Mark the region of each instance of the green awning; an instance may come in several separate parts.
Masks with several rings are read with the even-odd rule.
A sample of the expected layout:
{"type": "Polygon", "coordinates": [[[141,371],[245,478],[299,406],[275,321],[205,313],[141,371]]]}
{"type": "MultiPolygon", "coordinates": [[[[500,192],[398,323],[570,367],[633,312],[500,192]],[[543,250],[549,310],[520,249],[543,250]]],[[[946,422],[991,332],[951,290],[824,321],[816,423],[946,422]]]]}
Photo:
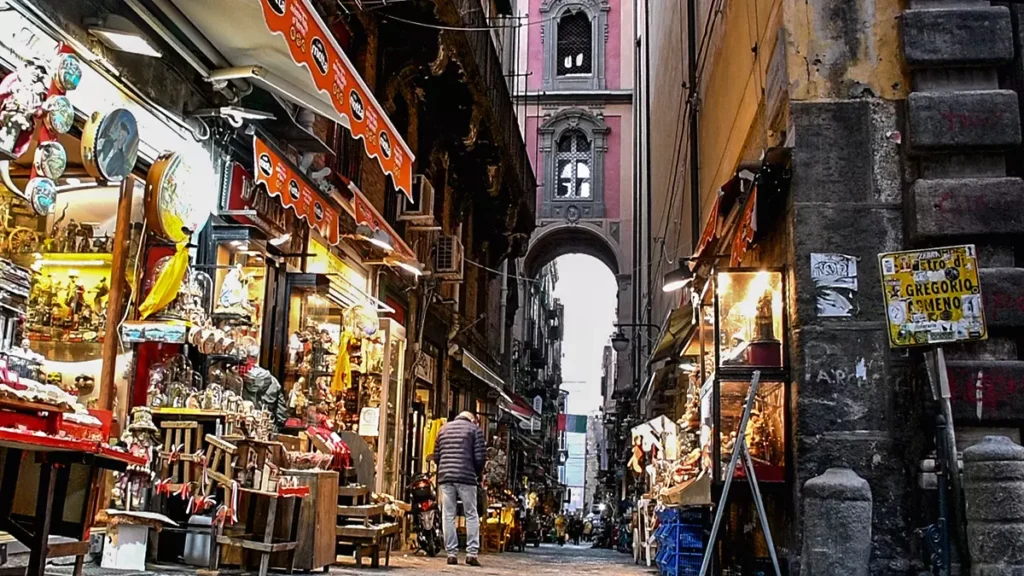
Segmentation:
{"type": "Polygon", "coordinates": [[[668,318],[662,337],[648,362],[653,363],[677,355],[682,346],[688,341],[695,328],[693,320],[693,306],[688,302],[672,311],[668,318]]]}

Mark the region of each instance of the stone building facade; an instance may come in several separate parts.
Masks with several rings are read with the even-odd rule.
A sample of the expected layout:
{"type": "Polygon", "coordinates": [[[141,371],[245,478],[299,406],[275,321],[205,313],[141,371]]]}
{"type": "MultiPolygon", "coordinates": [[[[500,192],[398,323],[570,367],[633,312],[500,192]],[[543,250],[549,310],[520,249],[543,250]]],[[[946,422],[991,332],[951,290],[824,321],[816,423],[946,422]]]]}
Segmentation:
{"type": "MultiPolygon", "coordinates": [[[[871,574],[916,574],[921,568],[922,543],[915,531],[935,521],[935,492],[918,488],[918,466],[934,449],[934,408],[918,351],[890,350],[878,263],[879,253],[922,247],[976,244],[989,338],[980,344],[946,346],[954,415],[960,449],[992,430],[1020,440],[1024,403],[1016,386],[1024,369],[1016,335],[1024,320],[1019,295],[1024,283],[1019,241],[1024,231],[1020,115],[1022,69],[1019,8],[968,1],[829,0],[810,3],[788,0],[739,0],[732,2],[697,1],[693,27],[696,83],[689,76],[691,57],[673,58],[687,43],[686,7],[652,2],[646,15],[651,58],[640,74],[650,74],[651,97],[638,99],[639,112],[656,118],[645,152],[651,157],[652,213],[670,215],[654,227],[654,249],[671,259],[692,255],[720,190],[742,168],[757,167],[766,151],[781,150],[790,156],[791,183],[771,236],[745,256],[743,266],[783,265],[787,281],[790,392],[787,489],[791,504],[783,524],[772,528],[781,554],[796,574],[803,526],[802,485],[832,466],[850,467],[869,482],[874,500],[871,574]],[[840,253],[857,259],[856,309],[847,317],[825,317],[817,313],[811,254],[840,253]],[[688,139],[690,122],[696,122],[696,138],[688,139]]],[[[660,295],[655,285],[648,290],[655,322],[680,304],[679,295],[660,295]]],[[[652,271],[656,281],[670,267],[666,264],[652,271]]]]}

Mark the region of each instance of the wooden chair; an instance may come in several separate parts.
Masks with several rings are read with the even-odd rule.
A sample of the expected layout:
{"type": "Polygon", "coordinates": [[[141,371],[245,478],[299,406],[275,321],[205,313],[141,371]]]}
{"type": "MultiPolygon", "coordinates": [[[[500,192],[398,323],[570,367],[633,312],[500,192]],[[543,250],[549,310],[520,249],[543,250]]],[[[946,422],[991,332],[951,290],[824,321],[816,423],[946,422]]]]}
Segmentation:
{"type": "Polygon", "coordinates": [[[204,494],[209,495],[212,491],[214,482],[229,490],[234,479],[234,461],[238,450],[236,446],[216,436],[207,434],[205,438],[207,443],[206,462],[206,482],[203,488],[204,494]]]}
{"type": "Polygon", "coordinates": [[[201,476],[195,465],[201,460],[201,436],[199,423],[195,421],[165,421],[160,423],[164,441],[162,449],[158,454],[160,462],[160,480],[170,479],[170,488],[172,492],[177,492],[182,485],[197,481],[201,476]]]}

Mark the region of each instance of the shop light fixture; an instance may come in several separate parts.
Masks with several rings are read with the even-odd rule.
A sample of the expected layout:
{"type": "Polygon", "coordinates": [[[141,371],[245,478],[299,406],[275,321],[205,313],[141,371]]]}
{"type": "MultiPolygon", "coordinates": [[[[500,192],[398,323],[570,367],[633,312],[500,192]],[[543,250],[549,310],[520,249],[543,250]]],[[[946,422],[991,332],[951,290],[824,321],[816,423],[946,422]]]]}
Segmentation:
{"type": "MultiPolygon", "coordinates": [[[[72,260],[50,259],[41,259],[36,262],[43,267],[68,267],[72,266],[79,267],[93,267],[108,266],[110,263],[106,261],[97,259],[95,260],[72,260]]],[[[78,271],[76,270],[71,270],[67,273],[70,275],[77,275],[78,271]]]]}
{"type": "Polygon", "coordinates": [[[280,246],[287,242],[291,239],[292,235],[291,233],[286,233],[270,240],[269,241],[270,244],[275,247],[280,246]]]}
{"type": "Polygon", "coordinates": [[[628,337],[620,330],[611,336],[611,340],[612,346],[615,351],[620,353],[624,352],[628,349],[630,341],[628,337]]]}
{"type": "Polygon", "coordinates": [[[365,224],[359,224],[356,228],[355,236],[359,239],[363,240],[386,251],[390,252],[394,250],[390,237],[385,230],[377,230],[375,231],[365,224]]]}
{"type": "Polygon", "coordinates": [[[88,31],[106,46],[114,50],[146,56],[160,58],[162,54],[143,33],[128,19],[118,15],[110,14],[97,21],[94,25],[90,25],[88,31]]]}
{"type": "Polygon", "coordinates": [[[419,267],[413,265],[403,261],[398,260],[394,260],[388,263],[392,265],[402,269],[417,277],[422,276],[423,272],[419,267]]]}
{"type": "Polygon", "coordinates": [[[692,362],[683,362],[678,365],[678,367],[682,372],[689,373],[693,373],[697,371],[697,366],[692,362]]]}
{"type": "Polygon", "coordinates": [[[671,271],[664,275],[662,291],[667,293],[680,290],[689,284],[693,281],[693,272],[684,263],[680,263],[680,266],[676,269],[671,271]]]}

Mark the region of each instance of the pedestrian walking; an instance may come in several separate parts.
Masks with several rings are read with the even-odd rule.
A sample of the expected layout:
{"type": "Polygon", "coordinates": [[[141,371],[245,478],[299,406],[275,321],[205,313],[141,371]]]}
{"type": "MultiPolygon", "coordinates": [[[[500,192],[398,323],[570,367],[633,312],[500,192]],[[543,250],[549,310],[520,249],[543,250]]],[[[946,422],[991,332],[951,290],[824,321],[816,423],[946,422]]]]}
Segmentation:
{"type": "Polygon", "coordinates": [[[465,411],[442,427],[435,442],[434,460],[437,465],[437,480],[442,496],[443,529],[449,566],[457,564],[459,542],[456,527],[457,501],[461,500],[466,521],[466,565],[480,566],[478,555],[480,548],[480,522],[478,510],[478,489],[486,461],[486,448],[483,434],[478,425],[475,414],[465,411]]]}
{"type": "Polygon", "coordinates": [[[563,546],[566,540],[567,520],[563,514],[558,514],[554,522],[557,542],[559,546],[563,546]]]}

